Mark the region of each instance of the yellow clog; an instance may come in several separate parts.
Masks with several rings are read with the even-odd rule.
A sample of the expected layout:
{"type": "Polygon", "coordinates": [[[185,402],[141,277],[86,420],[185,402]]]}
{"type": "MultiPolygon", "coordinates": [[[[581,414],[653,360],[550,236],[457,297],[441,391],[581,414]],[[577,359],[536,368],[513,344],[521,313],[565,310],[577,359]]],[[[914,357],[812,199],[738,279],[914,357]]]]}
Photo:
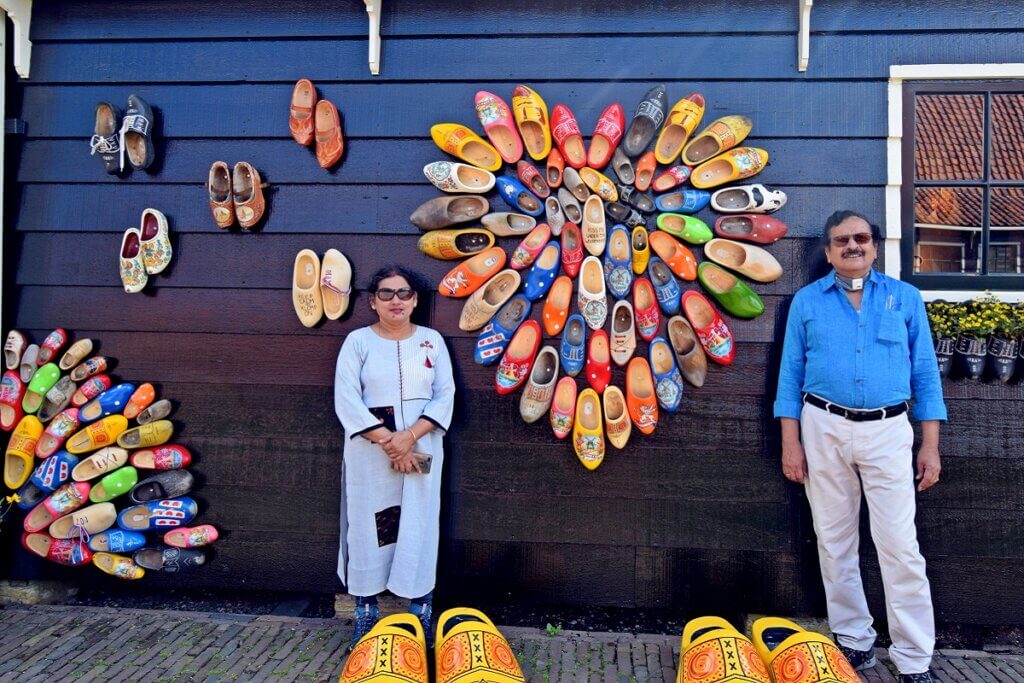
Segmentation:
{"type": "Polygon", "coordinates": [[[130,449],[150,447],[165,444],[173,435],[173,423],[168,420],[157,420],[123,432],[116,438],[119,446],[130,449]]]}
{"type": "Polygon", "coordinates": [[[598,394],[591,388],[587,388],[580,393],[577,399],[575,423],[573,429],[573,445],[577,456],[583,465],[590,470],[594,470],[602,463],[605,453],[605,441],[603,433],[603,426],[601,404],[598,394]]]}
{"type": "Polygon", "coordinates": [[[547,158],[552,149],[552,140],[547,105],[537,92],[524,85],[518,85],[513,92],[512,105],[513,115],[527,151],[533,159],[539,161],[547,158]]]}
{"type": "Polygon", "coordinates": [[[90,425],[71,436],[66,443],[66,450],[73,454],[86,453],[113,444],[128,427],[128,420],[122,415],[111,415],[90,425]]]}
{"type": "Polygon", "coordinates": [[[633,230],[631,235],[632,267],[635,274],[641,275],[646,271],[650,257],[650,247],[648,239],[648,231],[644,225],[638,225],[633,230]]]}
{"type": "Polygon", "coordinates": [[[631,433],[632,424],[626,406],[626,401],[621,389],[613,385],[609,385],[605,390],[602,397],[604,410],[604,416],[608,441],[616,448],[621,450],[625,447],[631,433]]]}
{"type": "Polygon", "coordinates": [[[457,607],[444,611],[438,621],[435,642],[436,683],[525,683],[525,678],[514,654],[506,639],[487,616],[478,610],[462,607],[457,607]]]}
{"type": "Polygon", "coordinates": [[[696,166],[713,157],[734,147],[743,141],[752,130],[752,121],[748,116],[730,115],[718,119],[695,136],[684,148],[681,156],[683,164],[690,166],[696,166]]]}
{"type": "Polygon", "coordinates": [[[471,130],[464,125],[452,123],[440,123],[431,127],[431,136],[436,145],[445,152],[461,159],[472,165],[492,172],[501,168],[502,160],[496,149],[471,130]]]}
{"type": "Polygon", "coordinates": [[[129,580],[134,580],[141,579],[145,574],[145,570],[138,566],[130,558],[115,554],[102,552],[98,552],[93,554],[92,560],[95,566],[104,572],[118,578],[129,580]]]}
{"type": "Polygon", "coordinates": [[[452,260],[469,257],[487,249],[494,245],[494,234],[482,228],[464,229],[436,230],[425,233],[418,241],[417,246],[421,252],[429,256],[443,260],[452,260]]]}
{"type": "Polygon", "coordinates": [[[691,620],[685,625],[680,648],[680,664],[675,683],[719,683],[723,682],[750,683],[770,683],[769,671],[750,640],[740,633],[727,621],[719,617],[709,616],[691,620]]]}
{"type": "Polygon", "coordinates": [[[769,161],[769,155],[766,150],[752,147],[738,147],[713,158],[694,169],[690,178],[691,185],[699,189],[706,189],[719,186],[732,181],[748,178],[760,172],[769,161]]]}
{"type": "Polygon", "coordinates": [[[43,425],[35,415],[26,415],[18,423],[11,436],[5,453],[4,474],[5,485],[12,490],[18,489],[27,481],[33,470],[35,447],[43,432],[43,425]]]}
{"type": "Polygon", "coordinates": [[[401,613],[384,617],[364,636],[355,644],[339,678],[339,683],[428,683],[426,643],[424,633],[418,618],[410,613],[401,613]]]}
{"type": "Polygon", "coordinates": [[[699,124],[705,110],[705,99],[698,93],[692,93],[676,103],[667,115],[665,123],[658,137],[654,150],[657,162],[664,165],[670,165],[674,163],[690,136],[699,124]]]}
{"type": "Polygon", "coordinates": [[[579,176],[587,186],[603,199],[610,202],[618,201],[619,195],[614,183],[606,176],[593,168],[585,167],[579,171],[579,176]]]}
{"type": "Polygon", "coordinates": [[[756,650],[766,665],[775,683],[859,683],[859,677],[844,655],[829,638],[816,632],[808,631],[790,620],[774,617],[764,617],[754,622],[751,629],[751,639],[756,650]]]}

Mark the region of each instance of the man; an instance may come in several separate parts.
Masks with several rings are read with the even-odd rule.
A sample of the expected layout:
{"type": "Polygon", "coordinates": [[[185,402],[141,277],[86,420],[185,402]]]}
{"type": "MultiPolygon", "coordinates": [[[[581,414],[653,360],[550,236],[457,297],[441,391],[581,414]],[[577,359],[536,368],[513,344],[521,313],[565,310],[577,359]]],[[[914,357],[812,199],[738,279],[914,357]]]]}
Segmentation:
{"type": "Polygon", "coordinates": [[[917,491],[923,491],[939,481],[939,422],[947,419],[937,364],[923,302],[918,289],[873,270],[881,237],[880,229],[853,211],[838,211],[827,219],[823,236],[825,255],[833,270],[827,276],[801,289],[793,299],[786,328],[774,415],[782,420],[782,473],[793,482],[804,483],[814,522],[830,625],[842,650],[856,669],[874,666],[873,646],[876,638],[859,571],[859,521],[861,490],[867,500],[873,540],[877,550],[884,588],[892,646],[889,653],[904,683],[932,682],[928,672],[934,645],[934,618],[929,584],[916,538],[914,476],[912,460],[913,431],[907,416],[909,398],[914,397],[913,416],[921,422],[922,440],[917,459],[917,491]]]}

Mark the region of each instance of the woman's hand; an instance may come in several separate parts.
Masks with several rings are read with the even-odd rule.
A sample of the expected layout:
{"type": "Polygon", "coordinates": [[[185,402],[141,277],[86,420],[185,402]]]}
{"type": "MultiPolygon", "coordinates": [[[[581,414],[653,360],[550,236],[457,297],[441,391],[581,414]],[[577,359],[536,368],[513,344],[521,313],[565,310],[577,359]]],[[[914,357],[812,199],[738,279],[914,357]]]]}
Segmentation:
{"type": "Polygon", "coordinates": [[[391,461],[391,466],[394,471],[405,474],[416,473],[420,473],[420,467],[419,460],[411,451],[391,461]]]}
{"type": "Polygon", "coordinates": [[[392,434],[378,442],[382,447],[389,458],[393,462],[410,454],[416,442],[416,440],[409,430],[403,430],[392,434]]]}

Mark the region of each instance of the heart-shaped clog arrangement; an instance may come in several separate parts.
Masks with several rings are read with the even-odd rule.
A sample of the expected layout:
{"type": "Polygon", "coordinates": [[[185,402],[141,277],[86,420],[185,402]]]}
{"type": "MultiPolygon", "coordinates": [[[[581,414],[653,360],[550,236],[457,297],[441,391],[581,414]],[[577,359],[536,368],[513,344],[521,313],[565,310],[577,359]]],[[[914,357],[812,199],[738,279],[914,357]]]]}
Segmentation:
{"type": "Polygon", "coordinates": [[[680,410],[684,379],[697,388],[705,384],[709,361],[726,367],[734,361],[735,339],[718,306],[734,318],[751,319],[764,313],[764,302],[745,280],[768,283],[782,276],[782,267],[765,247],[785,236],[787,225],[767,215],[785,206],[786,194],[759,184],[740,184],[765,169],[770,155],[762,148],[742,144],[752,130],[749,116],[726,115],[701,128],[707,102],[700,93],[691,93],[671,105],[664,85],[653,86],[640,99],[629,122],[621,103],[611,103],[601,111],[591,137],[585,140],[576,114],[563,102],[551,109],[536,90],[521,84],[512,91],[511,106],[496,93],[476,92],[475,109],[484,134],[458,122],[438,123],[430,130],[434,143],[452,158],[432,162],[423,169],[427,179],[446,195],[427,201],[412,213],[410,221],[425,232],[418,245],[425,254],[443,260],[463,259],[438,283],[440,296],[464,300],[459,329],[479,333],[474,360],[481,365],[497,365],[495,388],[500,395],[521,389],[520,414],[530,424],[547,415],[556,438],[571,436],[576,455],[588,470],[600,466],[610,445],[624,449],[634,428],[647,436],[655,431],[661,415],[680,410]],[[709,206],[720,215],[712,228],[694,214],[709,206]],[[485,194],[493,189],[510,210],[494,212],[485,194]],[[515,239],[510,256],[494,237],[515,239]],[[614,383],[613,366],[623,367],[621,387],[614,383]],[[581,388],[574,378],[582,372],[588,386],[581,388]],[[710,298],[689,284],[698,280],[710,298]],[[656,230],[647,226],[654,213],[656,230]]]}
{"type": "Polygon", "coordinates": [[[201,566],[207,561],[203,547],[217,540],[218,530],[210,524],[188,526],[198,514],[198,504],[191,496],[196,481],[188,468],[193,457],[184,445],[170,443],[175,426],[168,418],[174,406],[167,398],[158,399],[154,385],[119,382],[107,372],[112,360],[95,352],[93,339],[80,339],[69,345],[69,333],[58,327],[39,345],[29,344],[25,335],[15,329],[8,333],[4,348],[5,372],[0,380],[0,430],[11,432],[4,459],[4,485],[16,493],[6,499],[26,511],[22,543],[27,551],[59,564],[77,566],[92,563],[102,571],[122,579],[141,579],[147,570],[178,572],[201,566]]]}

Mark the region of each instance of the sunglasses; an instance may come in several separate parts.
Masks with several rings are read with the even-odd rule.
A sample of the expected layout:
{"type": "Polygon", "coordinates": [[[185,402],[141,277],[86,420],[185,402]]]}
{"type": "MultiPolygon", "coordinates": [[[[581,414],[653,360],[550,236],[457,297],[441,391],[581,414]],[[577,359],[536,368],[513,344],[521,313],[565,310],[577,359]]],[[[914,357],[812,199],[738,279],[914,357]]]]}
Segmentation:
{"type": "Polygon", "coordinates": [[[857,245],[865,245],[872,241],[873,238],[871,233],[866,232],[837,236],[831,238],[831,244],[836,247],[843,247],[849,244],[852,239],[857,245]]]}
{"type": "Polygon", "coordinates": [[[407,301],[412,299],[415,295],[415,291],[407,287],[396,290],[387,288],[378,289],[375,295],[380,301],[391,301],[396,295],[400,301],[407,301]]]}

